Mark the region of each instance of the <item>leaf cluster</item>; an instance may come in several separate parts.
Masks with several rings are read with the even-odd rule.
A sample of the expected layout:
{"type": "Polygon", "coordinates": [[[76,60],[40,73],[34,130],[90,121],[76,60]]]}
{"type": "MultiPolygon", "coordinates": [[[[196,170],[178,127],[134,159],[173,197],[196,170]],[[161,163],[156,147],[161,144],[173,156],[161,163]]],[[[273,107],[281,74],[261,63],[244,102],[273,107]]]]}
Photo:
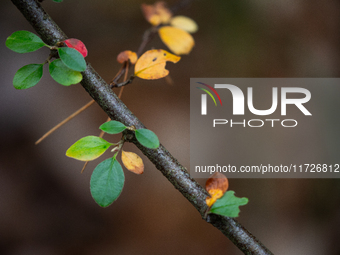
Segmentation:
{"type": "Polygon", "coordinates": [[[170,10],[170,9],[166,7],[165,3],[160,1],[161,2],[157,2],[153,5],[142,4],[142,9],[145,19],[157,29],[160,37],[164,44],[174,53],[178,55],[186,54],[190,53],[195,44],[194,40],[190,33],[195,33],[198,29],[196,22],[188,17],[184,16],[178,16],[172,17],[173,15],[170,10]]]}
{"type": "MultiPolygon", "coordinates": [[[[127,169],[137,174],[142,174],[144,170],[143,160],[136,153],[123,151],[122,147],[124,143],[124,135],[118,143],[111,143],[100,137],[94,136],[86,136],[76,142],[67,150],[66,155],[81,161],[90,161],[99,157],[113,145],[114,147],[111,152],[114,152],[114,156],[101,162],[94,170],[91,177],[90,188],[92,196],[97,203],[102,207],[106,207],[113,203],[118,197],[123,189],[125,177],[121,166],[116,158],[119,152],[122,150],[122,162],[127,169]]],[[[127,128],[123,123],[116,121],[109,121],[98,127],[107,134],[117,134],[122,132],[127,129],[134,132],[135,136],[139,143],[145,147],[152,149],[157,149],[159,146],[159,140],[155,133],[147,129],[136,129],[132,126],[127,128]]]]}
{"type": "Polygon", "coordinates": [[[52,78],[57,82],[65,86],[67,86],[78,83],[82,80],[82,76],[81,72],[86,70],[86,63],[84,58],[88,54],[85,45],[80,41],[76,39],[69,39],[64,41],[64,43],[60,43],[60,45],[66,45],[69,47],[51,46],[46,44],[36,35],[28,31],[23,30],[15,32],[6,39],[6,46],[10,49],[18,53],[26,53],[33,52],[45,46],[51,50],[51,54],[48,56],[47,60],[39,64],[29,64],[22,67],[14,74],[13,84],[16,89],[26,89],[34,86],[41,80],[43,73],[43,66],[48,63],[49,67],[49,72],[52,78]],[[58,58],[52,61],[50,60],[54,55],[55,50],[58,54],[58,58]]]}
{"type": "Polygon", "coordinates": [[[217,172],[208,179],[206,183],[206,189],[210,196],[206,198],[206,204],[208,205],[208,209],[206,213],[211,213],[218,214],[223,216],[232,217],[238,217],[240,211],[239,206],[246,205],[248,202],[248,198],[242,197],[244,198],[239,198],[234,195],[235,191],[227,191],[229,184],[228,179],[222,174],[217,172]]]}
{"type": "MultiPolygon", "coordinates": [[[[161,39],[164,43],[174,54],[173,54],[161,49],[157,49],[146,51],[142,56],[137,59],[137,53],[127,50],[122,52],[117,56],[117,60],[120,64],[128,60],[130,64],[135,64],[134,74],[131,78],[137,77],[150,80],[162,78],[168,75],[169,71],[165,69],[166,62],[168,61],[176,63],[181,59],[176,55],[188,54],[190,53],[195,43],[193,37],[189,34],[196,32],[198,29],[196,22],[185,16],[175,16],[174,18],[169,8],[167,8],[164,2],[157,2],[153,5],[142,4],[142,9],[145,19],[153,26],[147,31],[151,33],[158,33],[161,39]]],[[[122,86],[130,83],[132,79],[127,82],[117,86],[122,86]]]]}

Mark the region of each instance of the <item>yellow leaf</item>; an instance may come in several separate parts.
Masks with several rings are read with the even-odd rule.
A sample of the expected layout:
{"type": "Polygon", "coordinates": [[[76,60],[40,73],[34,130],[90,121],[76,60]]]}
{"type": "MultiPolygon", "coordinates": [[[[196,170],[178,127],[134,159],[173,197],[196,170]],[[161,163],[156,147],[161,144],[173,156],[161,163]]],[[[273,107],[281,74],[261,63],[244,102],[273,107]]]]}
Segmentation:
{"type": "Polygon", "coordinates": [[[217,199],[221,198],[223,196],[223,192],[222,191],[218,189],[213,189],[215,190],[211,190],[209,194],[211,195],[211,197],[207,197],[206,200],[206,204],[210,207],[215,203],[217,199]]]}
{"type": "Polygon", "coordinates": [[[117,57],[117,61],[120,63],[124,63],[125,61],[130,60],[131,64],[135,64],[137,60],[137,54],[134,52],[127,50],[126,51],[120,52],[117,57]]]}
{"type": "Polygon", "coordinates": [[[185,54],[189,54],[192,49],[194,45],[194,40],[192,36],[187,32],[181,29],[175,27],[169,26],[164,26],[159,29],[159,33],[160,37],[164,44],[166,44],[169,49],[173,52],[178,55],[185,54]]]}
{"type": "Polygon", "coordinates": [[[186,31],[190,33],[194,33],[198,30],[198,26],[195,21],[188,17],[184,16],[175,16],[170,20],[170,24],[175,27],[179,28],[186,31]]]}
{"type": "Polygon", "coordinates": [[[137,76],[143,79],[157,79],[162,78],[168,75],[169,71],[165,69],[166,63],[168,61],[175,63],[177,63],[180,59],[180,57],[172,54],[164,50],[158,49],[159,50],[155,49],[156,50],[150,50],[144,53],[137,61],[135,67],[135,76],[137,76]]]}
{"type": "Polygon", "coordinates": [[[206,183],[206,189],[210,195],[212,197],[207,197],[206,199],[206,203],[210,208],[216,201],[216,200],[222,197],[228,188],[229,185],[228,180],[223,174],[217,172],[208,179],[206,183]]]}
{"type": "Polygon", "coordinates": [[[144,16],[148,22],[155,26],[159,25],[160,23],[164,24],[168,23],[172,15],[171,11],[167,8],[165,3],[161,1],[157,2],[153,5],[142,4],[142,9],[144,16]]]}
{"type": "Polygon", "coordinates": [[[138,174],[142,174],[144,171],[144,165],[142,159],[136,154],[132,152],[130,152],[122,151],[121,157],[122,161],[122,162],[127,169],[132,172],[138,174]]]}

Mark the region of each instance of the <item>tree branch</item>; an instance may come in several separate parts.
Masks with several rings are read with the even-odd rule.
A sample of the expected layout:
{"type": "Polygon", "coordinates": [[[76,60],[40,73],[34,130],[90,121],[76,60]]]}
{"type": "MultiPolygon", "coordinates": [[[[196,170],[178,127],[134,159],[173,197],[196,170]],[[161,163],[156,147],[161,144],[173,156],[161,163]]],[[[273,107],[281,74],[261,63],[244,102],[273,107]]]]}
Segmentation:
{"type": "MultiPolygon", "coordinates": [[[[125,133],[126,139],[136,145],[153,163],[162,173],[200,213],[203,216],[207,208],[205,201],[207,194],[204,188],[197,183],[189,174],[185,168],[161,145],[157,150],[147,149],[139,144],[131,133],[125,133]]],[[[118,98],[113,92],[110,87],[87,62],[87,68],[83,73],[83,79],[80,83],[90,95],[108,115],[112,119],[118,120],[128,126],[134,125],[137,128],[145,128],[144,126],[118,98]]],[[[66,35],[56,24],[36,0],[11,0],[41,37],[44,42],[50,45],[54,45],[58,42],[67,39],[66,35]]],[[[272,254],[265,246],[234,219],[212,214],[206,220],[225,234],[244,254],[272,254]]]]}

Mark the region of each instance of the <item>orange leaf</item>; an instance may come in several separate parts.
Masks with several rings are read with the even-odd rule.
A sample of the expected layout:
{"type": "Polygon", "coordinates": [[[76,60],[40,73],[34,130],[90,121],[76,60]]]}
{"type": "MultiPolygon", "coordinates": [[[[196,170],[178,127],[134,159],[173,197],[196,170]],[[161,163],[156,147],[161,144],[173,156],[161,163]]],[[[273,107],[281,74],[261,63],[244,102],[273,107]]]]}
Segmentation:
{"type": "Polygon", "coordinates": [[[169,71],[165,69],[166,63],[168,61],[175,63],[177,63],[180,59],[180,57],[172,54],[164,50],[158,49],[154,49],[156,50],[150,50],[146,52],[138,59],[136,64],[135,67],[135,76],[137,76],[143,79],[157,79],[162,78],[168,75],[169,71]]]}
{"type": "Polygon", "coordinates": [[[195,33],[198,29],[198,27],[195,21],[188,17],[184,16],[175,16],[170,20],[170,24],[175,27],[179,28],[186,31],[190,33],[195,33]]]}
{"type": "Polygon", "coordinates": [[[221,198],[227,190],[229,185],[228,180],[223,174],[217,172],[217,173],[214,174],[207,180],[206,185],[206,189],[210,195],[212,197],[207,197],[206,200],[206,204],[210,207],[215,203],[217,199],[221,198]]]}
{"type": "Polygon", "coordinates": [[[159,29],[159,35],[164,44],[173,52],[178,55],[191,53],[190,52],[195,44],[193,37],[187,32],[181,29],[175,27],[169,26],[164,26],[159,29]]]}
{"type": "Polygon", "coordinates": [[[121,157],[122,161],[122,162],[127,169],[132,172],[138,174],[142,174],[144,171],[144,165],[142,159],[136,154],[132,152],[130,152],[122,151],[121,157]]]}
{"type": "Polygon", "coordinates": [[[144,4],[141,5],[144,16],[148,22],[152,24],[154,26],[156,26],[160,24],[164,24],[168,23],[172,15],[171,11],[167,8],[165,3],[161,1],[160,2],[156,2],[154,5],[150,5],[144,4]]]}
{"type": "Polygon", "coordinates": [[[131,64],[135,64],[137,60],[137,54],[134,52],[127,50],[126,51],[120,52],[117,57],[117,61],[120,63],[124,63],[125,61],[130,60],[131,64]]]}

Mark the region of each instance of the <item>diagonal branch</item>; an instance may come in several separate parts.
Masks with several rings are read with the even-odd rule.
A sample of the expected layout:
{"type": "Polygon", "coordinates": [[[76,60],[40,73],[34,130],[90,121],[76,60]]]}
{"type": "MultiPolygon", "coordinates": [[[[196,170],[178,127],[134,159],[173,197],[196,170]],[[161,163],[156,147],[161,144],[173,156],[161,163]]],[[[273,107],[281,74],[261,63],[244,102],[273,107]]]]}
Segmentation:
{"type": "MultiPolygon", "coordinates": [[[[161,145],[157,150],[148,149],[140,145],[136,140],[133,135],[127,133],[125,138],[129,141],[135,143],[138,148],[145,154],[162,173],[203,216],[207,206],[205,202],[207,194],[203,187],[198,184],[189,174],[185,168],[161,145]]],[[[145,128],[144,126],[118,98],[110,88],[110,87],[88,63],[87,68],[83,73],[83,79],[80,83],[90,95],[100,106],[107,114],[112,119],[117,120],[123,123],[127,126],[133,125],[137,128],[145,128]]],[[[41,37],[44,42],[50,45],[54,45],[59,41],[65,40],[67,36],[56,24],[36,0],[11,0],[41,37]]],[[[272,254],[266,247],[240,224],[234,219],[213,214],[208,217],[208,221],[222,232],[245,254],[261,254],[265,255],[272,254]]]]}

